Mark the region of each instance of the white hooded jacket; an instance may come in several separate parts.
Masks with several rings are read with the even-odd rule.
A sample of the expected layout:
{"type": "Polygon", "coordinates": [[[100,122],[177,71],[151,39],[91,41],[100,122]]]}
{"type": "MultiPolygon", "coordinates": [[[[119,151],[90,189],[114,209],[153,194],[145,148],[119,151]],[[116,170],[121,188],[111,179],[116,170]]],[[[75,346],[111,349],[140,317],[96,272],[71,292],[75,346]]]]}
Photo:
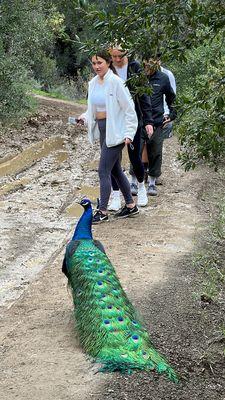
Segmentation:
{"type": "MultiPolygon", "coordinates": [[[[124,83],[121,78],[120,78],[109,69],[104,78],[104,83],[106,98],[106,113],[107,117],[106,122],[106,143],[107,147],[112,147],[124,142],[125,138],[133,139],[137,130],[138,122],[132,98],[130,93],[127,87],[125,87],[124,83]]],[[[92,92],[98,79],[97,75],[89,82],[88,97],[88,109],[81,117],[84,119],[88,126],[88,136],[91,143],[93,144],[95,140],[98,140],[100,135],[97,122],[95,118],[95,106],[92,105],[90,100],[92,92]]]]}

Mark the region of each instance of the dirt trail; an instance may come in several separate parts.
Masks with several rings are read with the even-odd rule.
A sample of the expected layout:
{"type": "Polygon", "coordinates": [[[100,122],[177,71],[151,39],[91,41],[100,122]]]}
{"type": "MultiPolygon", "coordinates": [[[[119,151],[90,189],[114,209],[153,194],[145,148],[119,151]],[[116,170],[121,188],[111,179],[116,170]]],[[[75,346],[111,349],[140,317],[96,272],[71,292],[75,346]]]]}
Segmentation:
{"type": "Polygon", "coordinates": [[[192,297],[198,280],[189,264],[190,256],[194,249],[196,236],[201,234],[204,222],[208,220],[208,208],[201,202],[204,185],[213,179],[213,173],[203,169],[185,174],[176,161],[177,142],[175,138],[165,141],[164,153],[163,185],[158,188],[159,194],[158,198],[150,198],[148,207],[143,208],[137,218],[120,221],[113,221],[94,227],[94,236],[103,242],[107,252],[117,271],[124,288],[135,305],[143,315],[154,343],[182,375],[181,383],[177,386],[154,374],[135,374],[131,377],[122,377],[118,374],[105,375],[95,374],[96,370],[85,357],[79,346],[74,326],[71,299],[67,289],[66,280],[61,273],[61,265],[66,241],[70,238],[75,223],[80,211],[75,201],[83,195],[96,198],[98,191],[98,180],[96,170],[98,155],[98,146],[90,147],[87,140],[85,129],[66,125],[68,115],[78,115],[84,107],[40,98],[40,112],[38,116],[31,118],[19,133],[15,130],[2,136],[0,171],[2,186],[0,190],[0,215],[2,223],[0,281],[1,328],[0,393],[1,400],[26,399],[56,400],[114,399],[150,399],[154,400],[179,399],[225,399],[224,383],[219,364],[213,374],[201,365],[201,356],[208,342],[204,331],[214,328],[209,316],[192,297]]]}

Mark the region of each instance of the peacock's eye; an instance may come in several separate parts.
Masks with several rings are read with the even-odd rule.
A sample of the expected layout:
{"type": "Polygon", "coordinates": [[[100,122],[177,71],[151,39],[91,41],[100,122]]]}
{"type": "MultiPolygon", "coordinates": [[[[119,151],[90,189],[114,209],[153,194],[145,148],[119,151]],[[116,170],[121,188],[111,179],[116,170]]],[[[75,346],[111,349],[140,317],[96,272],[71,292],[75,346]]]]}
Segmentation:
{"type": "Polygon", "coordinates": [[[97,283],[100,287],[103,283],[102,281],[98,281],[97,283]]]}
{"type": "Polygon", "coordinates": [[[110,321],[108,320],[104,320],[104,324],[108,325],[109,323],[110,325],[110,321]]]}
{"type": "Polygon", "coordinates": [[[123,317],[118,317],[118,321],[120,322],[124,321],[123,317]]]}
{"type": "Polygon", "coordinates": [[[140,338],[139,337],[138,335],[132,335],[132,339],[136,341],[140,338]]]}

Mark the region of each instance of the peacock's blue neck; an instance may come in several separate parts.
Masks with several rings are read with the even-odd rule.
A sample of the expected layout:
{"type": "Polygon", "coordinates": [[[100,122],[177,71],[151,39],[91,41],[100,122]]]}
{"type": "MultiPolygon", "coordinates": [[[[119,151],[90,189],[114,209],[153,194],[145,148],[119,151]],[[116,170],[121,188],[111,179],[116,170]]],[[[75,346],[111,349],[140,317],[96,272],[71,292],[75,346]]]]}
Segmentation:
{"type": "Polygon", "coordinates": [[[92,219],[93,215],[92,212],[92,208],[91,206],[84,210],[84,211],[77,224],[72,240],[91,239],[93,239],[92,234],[92,228],[91,230],[92,224],[92,219]]]}

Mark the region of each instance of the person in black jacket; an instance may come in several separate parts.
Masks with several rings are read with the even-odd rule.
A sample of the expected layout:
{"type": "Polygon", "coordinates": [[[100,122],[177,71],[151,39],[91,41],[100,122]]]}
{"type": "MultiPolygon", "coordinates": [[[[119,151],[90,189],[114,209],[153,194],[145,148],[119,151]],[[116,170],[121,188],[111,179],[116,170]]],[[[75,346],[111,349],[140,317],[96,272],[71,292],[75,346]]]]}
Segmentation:
{"type": "MultiPolygon", "coordinates": [[[[133,168],[134,174],[131,178],[131,193],[138,196],[137,203],[140,206],[147,206],[148,200],[146,190],[144,183],[144,167],[141,158],[140,143],[141,145],[141,134],[143,127],[150,136],[153,132],[153,124],[151,104],[149,96],[145,94],[139,96],[135,95],[133,99],[135,104],[135,108],[138,119],[138,126],[136,134],[132,143],[128,148],[129,158],[133,168]]],[[[139,74],[141,71],[141,65],[135,60],[128,60],[125,51],[120,48],[122,47],[114,47],[109,50],[112,57],[113,65],[115,68],[118,75],[125,81],[130,78],[134,74],[139,74]]],[[[110,210],[117,210],[120,205],[120,195],[118,186],[114,179],[112,179],[113,195],[112,201],[108,208],[110,210]]],[[[128,83],[128,87],[132,94],[132,89],[128,83]]]]}
{"type": "Polygon", "coordinates": [[[168,76],[160,70],[160,65],[158,60],[151,59],[147,62],[144,62],[144,68],[148,78],[149,84],[152,89],[152,93],[150,97],[152,106],[152,114],[154,126],[154,133],[142,132],[142,137],[145,142],[146,141],[149,167],[148,174],[149,172],[149,184],[147,192],[149,195],[153,196],[157,195],[156,180],[161,174],[163,141],[164,137],[163,126],[176,118],[176,112],[173,106],[176,96],[171,86],[168,76]],[[169,114],[164,118],[164,96],[169,109],[169,114]]]}

